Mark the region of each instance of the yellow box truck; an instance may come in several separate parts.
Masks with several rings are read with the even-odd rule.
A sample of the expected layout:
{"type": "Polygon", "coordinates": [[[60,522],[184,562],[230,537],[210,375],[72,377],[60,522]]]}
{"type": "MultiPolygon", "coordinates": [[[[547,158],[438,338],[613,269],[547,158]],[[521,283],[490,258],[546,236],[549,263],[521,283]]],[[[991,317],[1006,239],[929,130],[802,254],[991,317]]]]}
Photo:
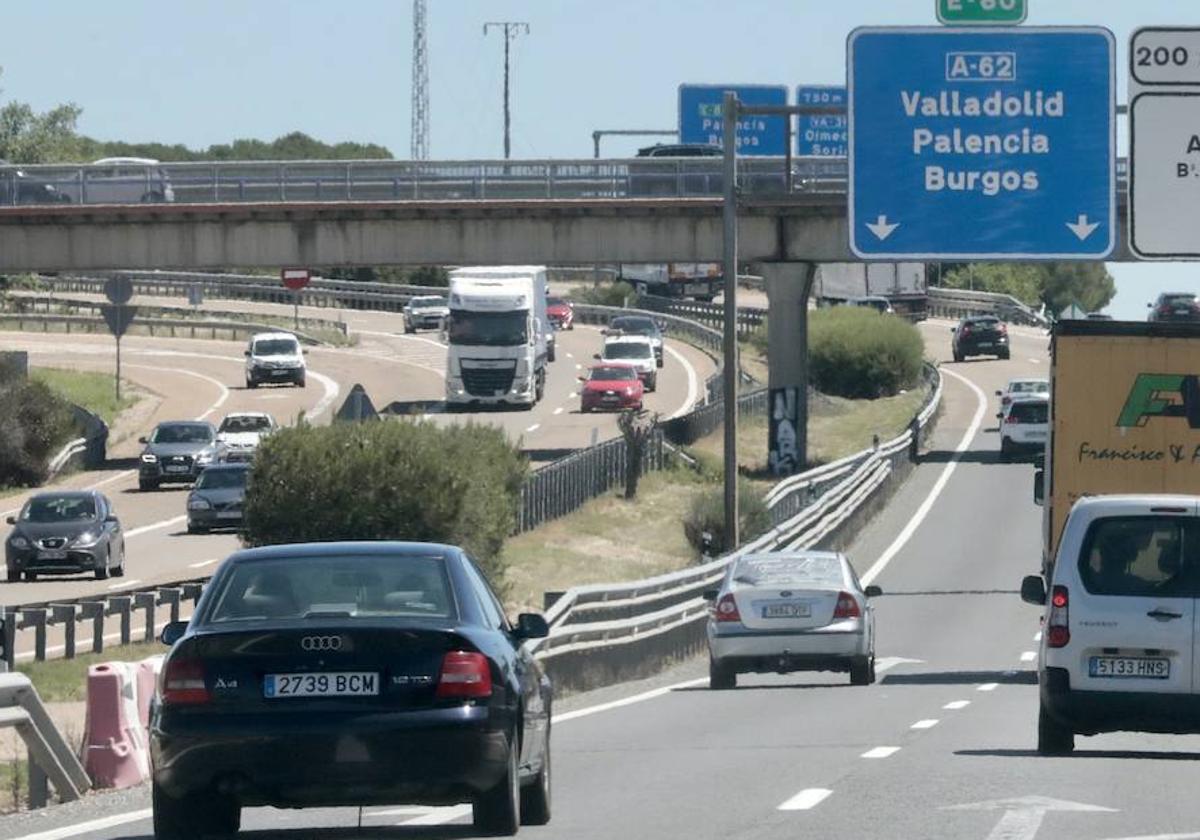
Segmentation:
{"type": "Polygon", "coordinates": [[[1050,426],[1044,468],[1035,478],[1035,498],[1044,501],[1043,571],[1049,571],[1066,518],[1075,501],[1086,495],[1121,493],[1171,493],[1200,494],[1200,323],[1177,323],[1068,320],[1054,325],[1051,341],[1050,426]]]}

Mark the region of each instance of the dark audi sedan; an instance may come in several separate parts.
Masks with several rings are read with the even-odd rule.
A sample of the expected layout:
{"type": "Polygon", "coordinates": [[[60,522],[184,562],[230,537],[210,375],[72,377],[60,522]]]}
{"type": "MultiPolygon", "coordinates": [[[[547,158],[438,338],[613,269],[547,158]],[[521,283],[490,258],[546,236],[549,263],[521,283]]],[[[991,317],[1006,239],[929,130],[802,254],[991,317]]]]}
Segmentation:
{"type": "Polygon", "coordinates": [[[5,543],[7,581],[35,580],[40,573],[56,574],[90,572],[98,579],[123,575],[125,568],[125,548],[121,525],[107,497],[96,491],[41,492],[28,500],[18,515],[7,520],[13,527],[5,543]]]}
{"type": "Polygon", "coordinates": [[[995,316],[973,316],[962,319],[957,326],[950,328],[954,334],[952,341],[952,354],[955,362],[960,362],[970,356],[991,355],[1001,359],[1010,359],[1010,352],[1009,338],[1006,325],[995,316]]]}
{"type": "Polygon", "coordinates": [[[267,547],[236,552],[223,563],[202,596],[191,622],[168,624],[162,641],[173,646],[165,660],[150,722],[155,837],[186,838],[236,833],[243,806],[306,807],[472,803],[476,828],[490,834],[515,835],[520,824],[545,824],[550,818],[550,682],[522,643],[548,633],[541,615],[524,614],[511,626],[482,572],[461,548],[437,544],[390,542],[334,542],[267,547]]]}

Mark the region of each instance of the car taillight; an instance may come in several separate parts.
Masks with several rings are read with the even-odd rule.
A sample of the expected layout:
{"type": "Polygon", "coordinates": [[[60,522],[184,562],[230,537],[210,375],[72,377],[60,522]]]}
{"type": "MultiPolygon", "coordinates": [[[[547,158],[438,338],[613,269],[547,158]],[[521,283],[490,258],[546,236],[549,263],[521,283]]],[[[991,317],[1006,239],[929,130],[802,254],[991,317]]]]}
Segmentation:
{"type": "Polygon", "coordinates": [[[1052,589],[1050,602],[1051,608],[1047,625],[1047,643],[1050,648],[1061,648],[1066,646],[1070,640],[1069,622],[1068,618],[1069,608],[1069,597],[1067,587],[1056,584],[1052,589]]]}
{"type": "Polygon", "coordinates": [[[205,671],[203,663],[199,659],[173,658],[167,661],[162,672],[161,697],[163,705],[195,705],[209,703],[212,698],[205,681],[205,671]]]}
{"type": "Polygon", "coordinates": [[[1007,405],[1011,402],[1011,397],[1007,396],[1004,396],[1001,402],[1002,406],[1007,405]]]}
{"type": "Polygon", "coordinates": [[[861,611],[857,601],[851,594],[843,591],[839,593],[837,602],[833,616],[836,619],[856,618],[861,616],[861,611]]]}
{"type": "Polygon", "coordinates": [[[960,331],[960,335],[966,335],[971,332],[971,328],[968,326],[963,326],[960,331]]]}
{"type": "Polygon", "coordinates": [[[490,665],[486,657],[479,653],[472,652],[453,651],[447,653],[444,657],[435,696],[440,699],[451,698],[475,698],[491,696],[492,691],[492,681],[490,665]]]}
{"type": "Polygon", "coordinates": [[[1166,314],[1171,314],[1172,310],[1170,306],[1166,305],[1162,305],[1158,310],[1159,314],[1168,315],[1166,314]]]}
{"type": "Polygon", "coordinates": [[[1019,419],[1014,413],[1010,413],[1005,420],[1006,424],[1019,424],[1019,419]]]}
{"type": "Polygon", "coordinates": [[[715,608],[715,620],[719,622],[740,622],[741,620],[739,611],[732,593],[727,593],[720,598],[715,608]]]}

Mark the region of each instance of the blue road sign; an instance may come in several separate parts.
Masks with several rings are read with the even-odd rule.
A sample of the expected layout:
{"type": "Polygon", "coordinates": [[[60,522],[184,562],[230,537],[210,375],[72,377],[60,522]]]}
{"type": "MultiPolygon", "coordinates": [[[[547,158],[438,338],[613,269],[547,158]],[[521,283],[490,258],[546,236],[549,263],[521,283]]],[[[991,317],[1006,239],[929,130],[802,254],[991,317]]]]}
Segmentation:
{"type": "MultiPolygon", "coordinates": [[[[799,115],[796,136],[796,154],[803,156],[848,156],[848,117],[844,115],[830,115],[799,115]]],[[[800,106],[811,105],[831,106],[838,105],[845,106],[848,99],[845,86],[813,85],[797,86],[795,104],[800,106]]]]}
{"type": "MultiPolygon", "coordinates": [[[[679,134],[681,143],[698,143],[723,146],[722,105],[725,91],[731,90],[736,93],[741,104],[786,106],[788,94],[786,86],[746,85],[694,85],[684,84],[679,87],[679,134]]],[[[786,154],[786,117],[780,116],[747,116],[740,119],[736,134],[738,154],[750,156],[782,156],[786,154]]]]}
{"type": "Polygon", "coordinates": [[[850,250],[865,259],[1103,259],[1116,243],[1114,38],[1106,28],[864,28],[853,31],[848,40],[850,150],[849,161],[850,250]]]}

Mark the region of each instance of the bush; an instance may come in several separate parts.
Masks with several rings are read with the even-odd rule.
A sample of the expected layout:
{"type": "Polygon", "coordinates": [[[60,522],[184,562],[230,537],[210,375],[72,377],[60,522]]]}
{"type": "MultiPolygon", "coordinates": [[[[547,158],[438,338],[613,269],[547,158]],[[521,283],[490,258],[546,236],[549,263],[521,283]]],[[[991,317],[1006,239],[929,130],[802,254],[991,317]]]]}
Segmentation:
{"type": "Polygon", "coordinates": [[[42,382],[28,381],[8,374],[0,383],[0,404],[7,408],[0,415],[0,486],[35,486],[44,482],[48,474],[48,461],[74,434],[71,406],[42,382]]]}
{"type": "MultiPolygon", "coordinates": [[[[724,486],[714,486],[694,498],[690,510],[683,522],[685,536],[696,551],[704,551],[703,535],[706,531],[712,536],[711,557],[733,550],[737,546],[727,546],[724,525],[724,486]]],[[[771,528],[771,516],[765,500],[764,491],[749,482],[739,480],[739,529],[742,542],[747,542],[761,535],[771,528]]]]}
{"type": "Polygon", "coordinates": [[[246,495],[244,540],[248,545],[339,540],[413,540],[452,543],[469,551],[498,586],[503,576],[502,545],[514,529],[517,504],[526,469],[523,459],[498,428],[471,424],[441,428],[430,422],[388,421],[368,424],[336,424],[326,427],[301,426],[283,430],[265,440],[256,456],[246,495]]]}
{"type": "Polygon", "coordinates": [[[577,302],[594,305],[621,307],[625,306],[626,300],[634,296],[634,289],[628,282],[618,281],[614,283],[598,285],[591,288],[584,289],[574,294],[573,299],[577,302]]]}
{"type": "Polygon", "coordinates": [[[809,313],[810,374],[812,386],[823,393],[849,398],[875,398],[894,395],[901,390],[913,387],[919,382],[923,355],[923,343],[919,332],[912,324],[893,315],[884,315],[868,308],[839,306],[809,313]]]}

